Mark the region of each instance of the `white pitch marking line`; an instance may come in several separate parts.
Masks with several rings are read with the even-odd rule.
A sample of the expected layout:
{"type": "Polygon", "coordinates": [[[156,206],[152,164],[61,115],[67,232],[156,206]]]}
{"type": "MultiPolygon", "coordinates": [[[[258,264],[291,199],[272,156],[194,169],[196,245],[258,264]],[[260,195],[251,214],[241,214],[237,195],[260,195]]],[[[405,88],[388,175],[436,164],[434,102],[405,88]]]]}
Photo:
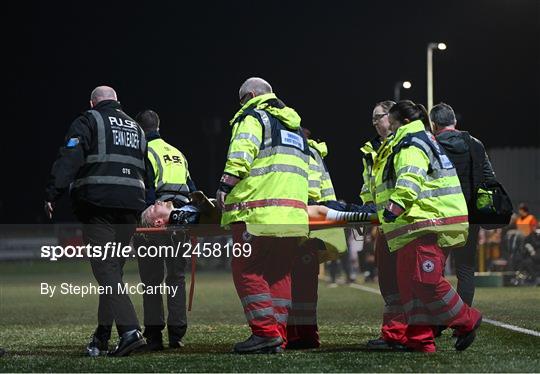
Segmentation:
{"type": "MultiPolygon", "coordinates": [[[[520,327],[490,319],[486,318],[483,318],[483,322],[510,330],[530,335],[540,337],[540,332],[520,327]]],[[[353,288],[380,295],[380,291],[377,289],[352,283],[348,285],[353,288]]]]}

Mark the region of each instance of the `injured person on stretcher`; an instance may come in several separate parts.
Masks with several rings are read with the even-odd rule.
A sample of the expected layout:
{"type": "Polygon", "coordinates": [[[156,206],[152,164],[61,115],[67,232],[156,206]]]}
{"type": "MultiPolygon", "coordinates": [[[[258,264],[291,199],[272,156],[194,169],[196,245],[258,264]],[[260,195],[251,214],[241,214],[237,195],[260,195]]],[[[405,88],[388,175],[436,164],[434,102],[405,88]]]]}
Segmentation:
{"type": "MultiPolygon", "coordinates": [[[[210,199],[203,194],[200,190],[190,194],[191,203],[179,208],[175,208],[172,202],[166,202],[158,201],[144,210],[141,216],[141,225],[144,227],[163,227],[167,225],[208,224],[220,224],[220,219],[221,213],[215,202],[215,199],[210,199]]],[[[359,207],[353,211],[344,211],[333,209],[323,205],[309,205],[307,209],[310,221],[333,221],[364,222],[372,220],[375,214],[374,209],[364,206],[359,207]]]]}

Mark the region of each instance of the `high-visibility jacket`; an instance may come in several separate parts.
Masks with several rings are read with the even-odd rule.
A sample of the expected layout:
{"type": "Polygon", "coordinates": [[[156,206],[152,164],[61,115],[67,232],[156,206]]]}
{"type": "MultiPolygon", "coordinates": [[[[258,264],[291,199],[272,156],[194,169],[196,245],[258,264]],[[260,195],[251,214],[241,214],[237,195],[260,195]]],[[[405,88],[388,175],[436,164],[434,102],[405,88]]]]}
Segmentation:
{"type": "Polygon", "coordinates": [[[283,237],[306,236],[308,232],[308,218],[307,211],[308,189],[309,148],[300,126],[301,117],[291,108],[287,107],[272,94],[264,94],[256,97],[247,102],[232,119],[232,135],[222,181],[234,186],[227,196],[222,216],[222,226],[235,222],[245,222],[249,233],[260,236],[276,236],[283,237]]]}
{"type": "MultiPolygon", "coordinates": [[[[312,157],[316,161],[318,170],[317,171],[320,176],[320,193],[321,197],[317,201],[321,202],[326,201],[337,200],[331,178],[327,167],[323,159],[325,158],[328,153],[328,149],[326,143],[322,142],[319,143],[311,139],[308,139],[308,143],[312,157]]],[[[310,168],[311,170],[311,163],[310,168]]]]}
{"type": "Polygon", "coordinates": [[[155,175],[154,184],[156,191],[156,197],[160,200],[166,200],[174,197],[178,195],[182,195],[187,197],[190,191],[187,182],[189,177],[188,164],[186,159],[180,151],[160,138],[156,138],[148,142],[148,158],[152,166],[155,175]]]}
{"type": "Polygon", "coordinates": [[[379,137],[377,137],[365,143],[363,147],[360,149],[363,154],[362,163],[363,161],[363,171],[362,175],[363,179],[363,185],[360,193],[360,197],[363,203],[365,204],[374,202],[374,198],[371,194],[370,184],[372,179],[372,173],[373,163],[379,149],[382,143],[379,137]]]}
{"type": "MultiPolygon", "coordinates": [[[[319,143],[309,138],[308,141],[311,155],[309,169],[309,199],[319,203],[333,200],[337,200],[334,190],[329,171],[323,159],[328,153],[328,149],[325,142],[319,143]]],[[[326,251],[320,251],[318,257],[320,263],[337,259],[343,253],[347,251],[347,244],[343,228],[331,228],[329,229],[317,230],[309,232],[309,238],[321,240],[325,246],[326,251]]]]}
{"type": "Polygon", "coordinates": [[[392,139],[387,139],[383,144],[374,162],[373,171],[375,182],[371,187],[377,206],[378,217],[391,251],[396,251],[417,238],[432,233],[437,235],[437,242],[440,247],[461,246],[465,244],[468,233],[468,214],[465,200],[455,168],[448,158],[442,151],[432,134],[425,131],[422,121],[414,121],[399,128],[392,139]],[[404,209],[394,222],[385,222],[383,213],[390,200],[404,209]]]}

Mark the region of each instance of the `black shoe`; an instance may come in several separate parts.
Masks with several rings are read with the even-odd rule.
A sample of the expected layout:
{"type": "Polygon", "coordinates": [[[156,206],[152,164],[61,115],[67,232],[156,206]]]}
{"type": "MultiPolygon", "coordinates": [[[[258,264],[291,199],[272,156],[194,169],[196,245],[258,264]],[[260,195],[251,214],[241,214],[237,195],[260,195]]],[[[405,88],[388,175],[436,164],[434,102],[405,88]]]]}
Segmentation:
{"type": "Polygon", "coordinates": [[[105,355],[107,354],[109,349],[108,346],[108,340],[101,340],[94,335],[92,335],[92,339],[91,340],[88,344],[86,348],[87,355],[91,357],[97,357],[101,355],[105,355]]]}
{"type": "Polygon", "coordinates": [[[276,349],[283,343],[283,339],[280,336],[271,338],[263,337],[255,335],[251,335],[248,339],[242,342],[236,343],[234,346],[234,352],[242,354],[245,353],[280,353],[281,349],[276,349]]]}
{"type": "Polygon", "coordinates": [[[478,321],[476,323],[471,331],[462,335],[458,336],[454,346],[457,351],[462,351],[466,349],[472,344],[475,339],[476,335],[476,331],[479,327],[482,321],[482,317],[480,317],[478,321]]]}
{"type": "Polygon", "coordinates": [[[117,346],[113,351],[109,353],[109,356],[120,357],[124,356],[128,356],[130,353],[146,344],[145,340],[139,330],[133,330],[122,334],[117,346]]]}
{"type": "Polygon", "coordinates": [[[169,348],[176,349],[182,348],[186,345],[180,340],[176,340],[178,341],[170,341],[169,344],[169,348]]]}
{"type": "Polygon", "coordinates": [[[366,345],[367,350],[382,350],[403,351],[409,351],[409,348],[404,345],[395,342],[391,342],[381,338],[370,340],[369,340],[366,345]]]}
{"type": "Polygon", "coordinates": [[[147,352],[160,351],[164,350],[164,347],[161,339],[155,338],[157,339],[151,339],[147,338],[146,340],[146,344],[141,346],[135,350],[137,351],[135,352],[142,353],[147,352]]]}

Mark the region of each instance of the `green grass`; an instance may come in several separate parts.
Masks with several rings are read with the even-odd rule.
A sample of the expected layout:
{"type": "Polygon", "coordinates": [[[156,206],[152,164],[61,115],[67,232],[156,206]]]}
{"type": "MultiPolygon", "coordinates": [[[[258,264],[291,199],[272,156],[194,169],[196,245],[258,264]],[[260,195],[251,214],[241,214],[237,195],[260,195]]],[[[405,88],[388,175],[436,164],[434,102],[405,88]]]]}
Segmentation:
{"type": "MultiPolygon", "coordinates": [[[[467,351],[458,353],[453,348],[449,331],[437,340],[439,352],[431,355],[414,353],[368,352],[363,347],[363,342],[378,335],[382,304],[380,296],[348,287],[328,288],[324,282],[320,282],[319,315],[322,348],[315,350],[293,351],[278,355],[260,355],[240,356],[229,353],[233,344],[250,335],[229,273],[199,272],[193,311],[188,315],[190,324],[185,339],[186,347],[181,351],[167,351],[124,358],[88,358],[83,355],[85,345],[95,326],[97,297],[56,296],[52,299],[39,295],[39,282],[55,283],[68,282],[83,284],[93,280],[88,264],[79,262],[49,263],[0,263],[0,344],[10,352],[0,360],[0,371],[7,372],[50,371],[61,372],[276,372],[540,372],[540,338],[519,333],[486,324],[481,327],[477,340],[467,351]]],[[[479,288],[477,293],[476,303],[486,317],[540,331],[540,293],[538,288],[479,288]]],[[[126,281],[138,281],[135,265],[132,260],[126,268],[126,281]]],[[[132,296],[138,312],[142,317],[142,299],[138,296],[132,296]]]]}

